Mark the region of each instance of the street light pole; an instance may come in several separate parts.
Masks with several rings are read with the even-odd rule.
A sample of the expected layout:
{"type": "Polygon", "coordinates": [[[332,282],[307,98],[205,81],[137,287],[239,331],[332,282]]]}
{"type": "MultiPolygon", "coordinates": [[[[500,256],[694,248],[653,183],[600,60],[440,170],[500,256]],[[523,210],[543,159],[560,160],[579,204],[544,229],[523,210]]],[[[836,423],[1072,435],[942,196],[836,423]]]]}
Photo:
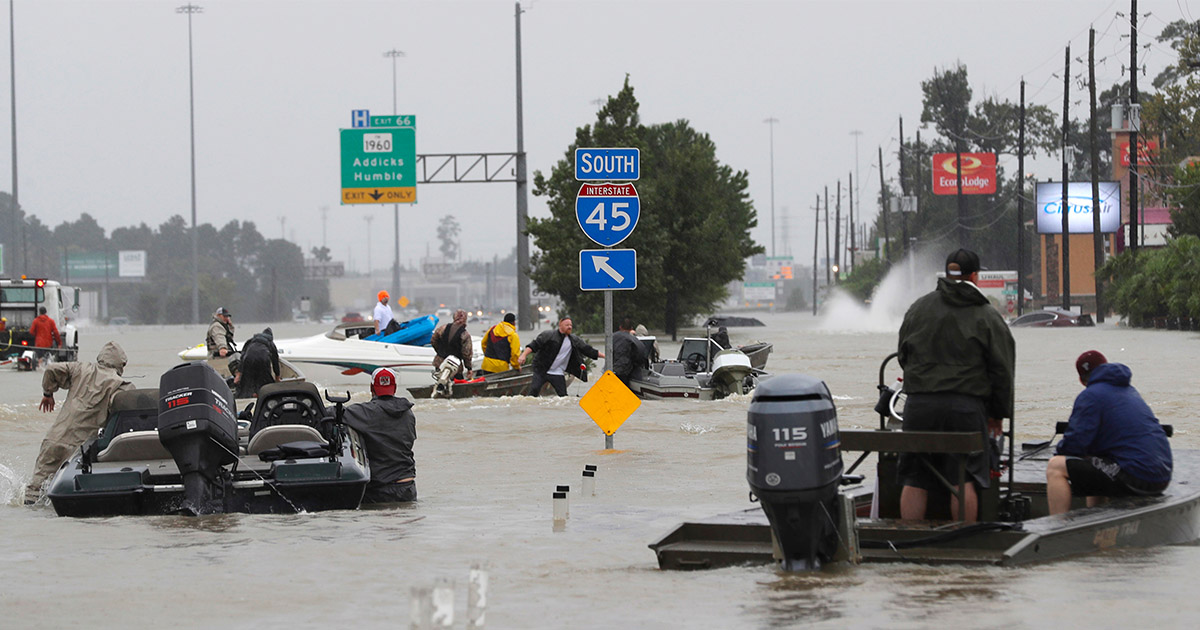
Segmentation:
{"type": "MultiPolygon", "coordinates": [[[[15,87],[15,37],[14,0],[10,0],[10,84],[11,106],[12,160],[12,207],[10,236],[8,240],[10,267],[7,271],[15,277],[17,260],[16,253],[17,215],[19,206],[18,185],[16,108],[15,87]]],[[[27,272],[23,268],[22,273],[27,272]]],[[[66,262],[64,257],[64,266],[66,262]]]]}
{"type": "MultiPolygon", "coordinates": [[[[859,207],[859,220],[862,221],[862,200],[860,184],[859,161],[859,137],[864,133],[859,130],[853,130],[849,132],[855,139],[855,170],[853,180],[851,184],[854,188],[853,192],[858,199],[859,207]]],[[[852,241],[851,245],[852,251],[854,247],[854,227],[851,225],[851,237],[852,241]]],[[[853,250],[850,257],[853,259],[853,250]]],[[[853,210],[851,210],[851,216],[853,216],[853,210]]],[[[864,243],[864,250],[866,249],[864,243]]]]}
{"type": "Polygon", "coordinates": [[[370,214],[362,216],[367,225],[366,235],[367,239],[367,274],[369,283],[373,281],[372,249],[371,245],[372,237],[371,223],[375,217],[370,214]]]}
{"type": "Polygon", "coordinates": [[[189,4],[177,8],[175,12],[186,14],[188,19],[189,88],[190,146],[191,170],[191,234],[192,256],[192,324],[199,324],[198,269],[198,245],[196,195],[195,157],[194,91],[193,54],[192,29],[192,14],[203,12],[202,7],[195,5],[189,4]]]}
{"type": "MultiPolygon", "coordinates": [[[[399,239],[399,205],[394,203],[394,256],[392,274],[392,288],[397,301],[402,297],[400,282],[399,257],[400,250],[399,239]]],[[[396,62],[397,58],[406,56],[404,52],[397,49],[393,49],[383,53],[383,57],[392,59],[393,81],[393,116],[398,115],[397,104],[397,85],[396,62]]]]}
{"type": "Polygon", "coordinates": [[[516,99],[516,158],[515,169],[516,187],[517,275],[518,328],[523,331],[533,329],[535,318],[531,310],[530,289],[530,260],[528,238],[526,231],[528,211],[528,193],[527,156],[524,149],[523,126],[523,88],[521,52],[521,6],[518,1],[515,5],[515,67],[516,99]]]}
{"type": "Polygon", "coordinates": [[[774,181],[773,139],[773,126],[780,121],[772,116],[763,121],[769,125],[770,147],[770,197],[771,219],[771,256],[776,257],[775,214],[774,181]]]}

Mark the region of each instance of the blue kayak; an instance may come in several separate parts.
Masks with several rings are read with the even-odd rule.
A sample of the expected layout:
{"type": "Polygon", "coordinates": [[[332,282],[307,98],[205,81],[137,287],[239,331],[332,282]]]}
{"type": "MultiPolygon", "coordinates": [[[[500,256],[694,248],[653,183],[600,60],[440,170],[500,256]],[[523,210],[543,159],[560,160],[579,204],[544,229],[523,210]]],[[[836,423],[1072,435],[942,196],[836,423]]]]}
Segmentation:
{"type": "Polygon", "coordinates": [[[426,346],[430,344],[432,334],[440,320],[434,315],[425,315],[399,324],[399,329],[389,334],[378,333],[365,337],[365,340],[416,346],[426,346]]]}

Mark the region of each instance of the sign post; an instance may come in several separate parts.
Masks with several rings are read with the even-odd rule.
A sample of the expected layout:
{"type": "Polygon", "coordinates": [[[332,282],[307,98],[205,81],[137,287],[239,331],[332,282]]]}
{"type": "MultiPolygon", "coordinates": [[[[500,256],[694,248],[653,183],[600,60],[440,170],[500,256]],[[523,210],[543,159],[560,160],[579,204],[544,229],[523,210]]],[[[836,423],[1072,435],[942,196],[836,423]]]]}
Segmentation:
{"type": "MultiPolygon", "coordinates": [[[[588,394],[595,392],[605,400],[611,397],[600,385],[609,375],[628,395],[633,395],[608,369],[611,364],[613,317],[612,290],[636,290],[636,250],[614,250],[610,249],[630,236],[640,217],[640,201],[633,183],[613,183],[617,181],[630,182],[640,179],[640,150],[635,148],[580,148],[575,151],[575,179],[583,181],[576,199],[577,220],[584,234],[606,250],[581,250],[580,255],[580,286],[582,290],[604,290],[605,373],[588,394]]],[[[606,429],[606,448],[613,449],[612,432],[606,429]]]]}

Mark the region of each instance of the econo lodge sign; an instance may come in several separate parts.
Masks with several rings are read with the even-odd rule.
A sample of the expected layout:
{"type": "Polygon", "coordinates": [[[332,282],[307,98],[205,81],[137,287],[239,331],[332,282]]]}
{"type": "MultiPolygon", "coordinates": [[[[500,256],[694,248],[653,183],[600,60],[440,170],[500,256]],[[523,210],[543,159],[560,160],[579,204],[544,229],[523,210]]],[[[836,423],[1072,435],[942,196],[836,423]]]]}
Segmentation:
{"type": "Polygon", "coordinates": [[[932,173],[933,193],[939,195],[958,195],[958,178],[962,176],[962,194],[994,194],[996,190],[996,155],[989,153],[961,153],[962,163],[958,165],[956,153],[938,153],[933,156],[932,173]]]}

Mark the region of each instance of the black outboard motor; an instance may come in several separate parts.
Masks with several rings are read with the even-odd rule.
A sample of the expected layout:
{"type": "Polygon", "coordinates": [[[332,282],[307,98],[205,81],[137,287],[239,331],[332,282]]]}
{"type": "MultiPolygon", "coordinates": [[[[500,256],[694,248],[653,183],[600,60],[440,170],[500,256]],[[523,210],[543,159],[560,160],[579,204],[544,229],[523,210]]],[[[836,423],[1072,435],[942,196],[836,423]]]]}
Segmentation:
{"type": "Polygon", "coordinates": [[[213,500],[223,494],[221,467],[236,461],[238,449],[234,399],[226,383],[215,370],[202,361],[178,365],[160,377],[158,428],[159,439],[172,455],[182,476],[184,488],[184,502],[181,508],[185,513],[198,514],[224,510],[213,500]]]}
{"type": "Polygon", "coordinates": [[[786,570],[814,570],[833,558],[838,546],[838,520],[837,495],[843,472],[836,412],[829,390],[823,381],[805,375],[790,374],[776,376],[765,381],[756,388],[747,416],[748,457],[747,478],[753,494],[757,496],[768,519],[783,556],[780,564],[786,570]]]}

